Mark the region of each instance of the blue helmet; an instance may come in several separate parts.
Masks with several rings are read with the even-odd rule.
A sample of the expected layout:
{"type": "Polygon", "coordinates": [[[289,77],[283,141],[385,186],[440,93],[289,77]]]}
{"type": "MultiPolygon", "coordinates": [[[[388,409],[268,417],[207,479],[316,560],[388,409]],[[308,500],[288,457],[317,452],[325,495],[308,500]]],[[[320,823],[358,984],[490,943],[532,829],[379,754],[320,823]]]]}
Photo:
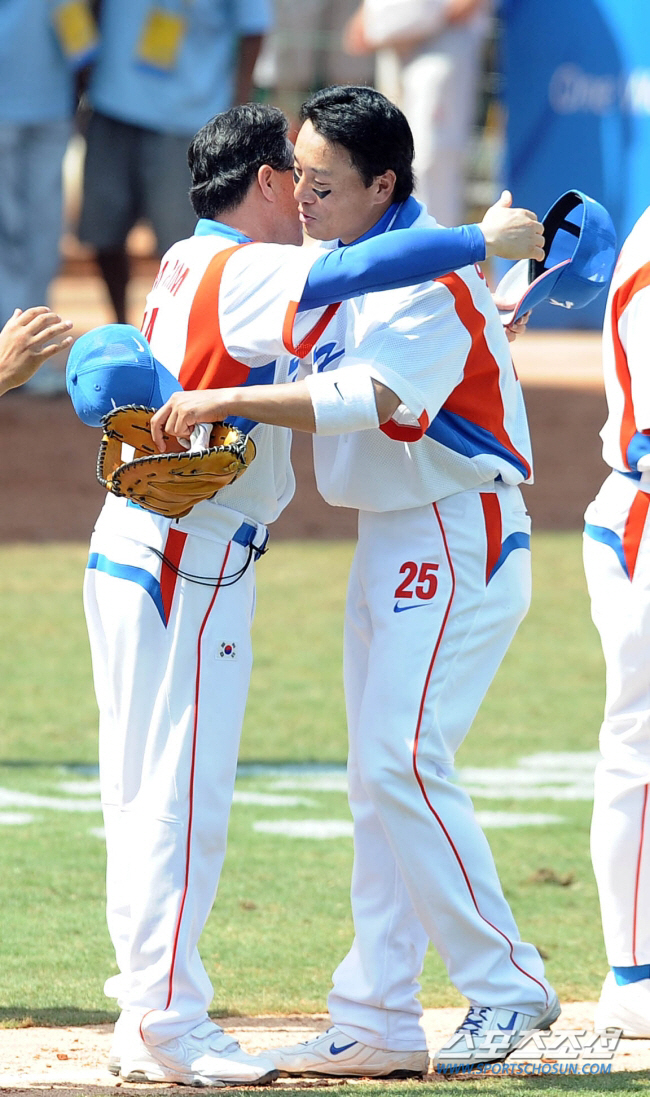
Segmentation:
{"type": "Polygon", "coordinates": [[[146,339],[134,326],[127,324],[110,324],[90,330],[75,341],[69,355],[66,370],[66,387],[78,417],[89,426],[100,426],[102,417],[114,408],[128,404],[135,404],[156,408],[161,407],[173,392],[181,390],[182,386],[162,364],[156,360],[146,339]]]}
{"type": "Polygon", "coordinates": [[[609,212],[600,204],[579,190],[569,190],[551,206],[543,219],[545,238],[545,256],[543,261],[522,260],[508,270],[495,290],[494,298],[505,323],[511,323],[543,301],[566,308],[582,308],[594,299],[609,283],[616,259],[616,234],[609,212]]]}

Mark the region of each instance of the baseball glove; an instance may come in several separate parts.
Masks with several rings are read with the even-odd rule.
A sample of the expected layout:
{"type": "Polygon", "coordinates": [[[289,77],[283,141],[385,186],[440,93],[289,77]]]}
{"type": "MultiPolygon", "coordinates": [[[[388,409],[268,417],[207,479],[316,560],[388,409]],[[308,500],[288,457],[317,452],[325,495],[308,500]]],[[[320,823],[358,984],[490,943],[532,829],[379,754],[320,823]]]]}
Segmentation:
{"type": "Polygon", "coordinates": [[[166,517],[177,518],[187,515],[196,503],[212,497],[221,488],[231,483],[245,471],[255,456],[255,444],[237,428],[223,423],[214,424],[210,437],[210,447],[192,452],[182,448],[177,439],[165,434],[167,453],[158,453],[151,437],[150,424],[155,409],[134,405],[127,405],[114,409],[102,418],[104,433],[98,454],[97,479],[111,493],[128,499],[146,509],[166,517]],[[123,460],[122,445],[132,446],[135,451],[131,460],[123,460]]]}

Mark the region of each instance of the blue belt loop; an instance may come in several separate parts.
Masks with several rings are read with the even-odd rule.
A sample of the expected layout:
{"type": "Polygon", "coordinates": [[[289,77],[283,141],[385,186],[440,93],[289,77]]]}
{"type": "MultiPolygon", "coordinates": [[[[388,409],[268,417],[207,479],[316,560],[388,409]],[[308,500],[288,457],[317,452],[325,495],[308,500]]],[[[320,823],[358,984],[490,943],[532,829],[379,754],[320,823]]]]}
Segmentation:
{"type": "Polygon", "coordinates": [[[232,540],[240,544],[245,547],[252,546],[256,561],[265,552],[269,537],[269,532],[265,529],[265,536],[262,545],[258,546],[254,544],[255,537],[258,531],[258,527],[248,522],[244,522],[233,535],[232,540]]]}

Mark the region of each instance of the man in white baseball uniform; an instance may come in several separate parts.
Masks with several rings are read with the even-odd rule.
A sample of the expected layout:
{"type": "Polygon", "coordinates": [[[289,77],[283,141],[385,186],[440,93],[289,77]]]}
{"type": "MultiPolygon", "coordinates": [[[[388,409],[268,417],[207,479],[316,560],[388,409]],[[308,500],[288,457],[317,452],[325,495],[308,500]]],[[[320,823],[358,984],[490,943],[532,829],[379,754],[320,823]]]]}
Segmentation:
{"type": "MultiPolygon", "coordinates": [[[[254,601],[254,559],[266,548],[267,528],[294,494],[289,431],[246,416],[236,421],[254,439],[258,454],[245,475],[174,522],[109,495],[92,537],[84,594],[100,720],[100,775],[107,848],[107,918],[119,970],[105,988],[121,1005],[109,1067],[127,1080],[254,1084],[274,1078],[276,1068],[268,1056],[251,1057],[207,1018],[212,988],[197,951],[198,941],[215,896],[224,855],[239,741],[251,667],[250,627],[254,601]]],[[[194,237],[175,244],[165,255],[147,302],[142,328],[146,339],[127,325],[110,325],[77,341],[67,366],[68,389],[80,417],[92,425],[115,403],[150,402],[176,388],[247,386],[254,377],[263,390],[290,380],[345,297],[453,267],[485,253],[487,244],[479,227],[407,234],[414,271],[405,270],[403,233],[334,255],[300,247],[302,232],[292,191],[293,152],[284,116],[275,108],[248,104],[217,116],[197,134],[190,147],[191,199],[199,219],[194,237]]],[[[501,251],[538,254],[541,227],[532,214],[500,207],[492,212],[501,251]]],[[[379,380],[373,390],[381,417],[393,397],[379,380]]]]}
{"type": "Polygon", "coordinates": [[[595,1015],[596,1031],[620,1027],[624,1036],[650,1038],[650,853],[648,795],[650,780],[650,703],[648,699],[648,654],[650,650],[650,530],[647,519],[650,502],[650,374],[647,363],[650,328],[650,208],[643,213],[623,245],[610,288],[603,330],[603,365],[609,416],[602,430],[603,458],[612,470],[585,515],[584,562],[594,622],[599,632],[606,665],[606,693],[604,717],[600,732],[601,760],[596,770],[591,841],[592,859],[598,887],[607,957],[610,967],[595,1015]]]}
{"type": "MultiPolygon", "coordinates": [[[[312,375],[291,385],[175,394],[152,420],[154,438],[163,449],[162,429],[185,438],[201,420],[247,417],[312,431],[318,489],[331,504],[359,508],[359,540],[352,568],[346,610],[344,668],[349,734],[349,786],[356,849],[351,893],[356,940],[336,972],[328,1006],[334,1027],[317,1040],[267,1053],[282,1072],[374,1076],[422,1074],[429,1064],[416,984],[430,940],[439,950],[453,982],[472,1003],[464,1023],[436,1057],[440,1065],[505,1059],[524,1030],[549,1026],[561,1011],[535,947],[522,941],[500,886],[491,852],[466,793],[451,780],[453,761],[528,604],[530,595],[529,521],[518,485],[532,477],[526,413],[504,331],[481,270],[469,265],[460,272],[408,288],[361,296],[339,311],[314,344],[312,375]]],[[[328,88],[307,100],[295,151],[295,192],[304,226],[314,239],[353,243],[432,223],[425,210],[411,197],[413,141],[404,115],[372,88],[328,88]]]]}

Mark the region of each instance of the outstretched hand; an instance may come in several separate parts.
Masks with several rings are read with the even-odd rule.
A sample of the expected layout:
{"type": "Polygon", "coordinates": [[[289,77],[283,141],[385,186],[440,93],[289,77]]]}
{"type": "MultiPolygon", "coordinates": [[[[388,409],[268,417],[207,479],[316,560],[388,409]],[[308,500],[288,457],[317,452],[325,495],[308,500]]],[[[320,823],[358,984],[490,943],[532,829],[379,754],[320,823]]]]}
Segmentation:
{"type": "Polygon", "coordinates": [[[69,348],[74,340],[66,334],[72,327],[72,321],[64,321],[46,306],[36,306],[23,311],[17,308],[0,332],[0,394],[26,383],[45,361],[60,351],[69,348]]]}
{"type": "Polygon", "coordinates": [[[486,242],[486,255],[515,260],[528,259],[543,260],[545,256],[544,247],[544,231],[543,226],[532,211],[519,208],[512,208],[512,194],[504,189],[498,201],[487,210],[480,225],[486,242]]]}

